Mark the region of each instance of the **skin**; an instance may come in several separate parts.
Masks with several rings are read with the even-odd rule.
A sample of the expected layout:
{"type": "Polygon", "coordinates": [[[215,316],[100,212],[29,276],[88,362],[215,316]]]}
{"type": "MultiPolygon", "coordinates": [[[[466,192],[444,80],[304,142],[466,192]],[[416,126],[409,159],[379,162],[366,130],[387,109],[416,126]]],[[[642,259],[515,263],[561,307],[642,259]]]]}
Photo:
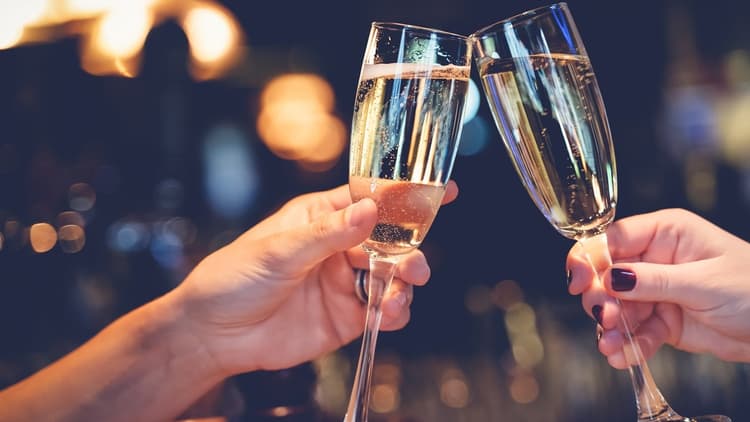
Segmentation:
{"type": "Polygon", "coordinates": [[[568,292],[574,295],[582,295],[582,305],[590,316],[595,305],[602,306],[601,319],[602,333],[598,348],[613,367],[624,369],[628,364],[622,351],[623,341],[620,313],[624,311],[612,298],[617,297],[623,301],[624,310],[637,328],[634,331],[645,356],[650,358],[664,343],[692,353],[708,353],[727,361],[750,362],[750,283],[747,276],[750,265],[750,244],[692,213],[682,209],[667,209],[651,213],[624,218],[612,224],[607,232],[609,251],[614,263],[611,268],[623,269],[635,274],[636,281],[632,290],[618,291],[614,289],[611,269],[607,268],[600,272],[600,280],[587,260],[580,245],[573,246],[567,257],[567,268],[573,273],[568,292]]]}
{"type": "MultiPolygon", "coordinates": [[[[377,221],[376,204],[367,198],[352,205],[347,185],[335,189],[298,196],[231,243],[202,260],[177,288],[121,317],[76,350],[24,380],[0,392],[0,421],[173,421],[193,403],[228,377],[243,372],[286,368],[308,361],[343,346],[362,334],[366,307],[354,295],[354,269],[368,268],[368,258],[358,245],[368,236],[377,221]]],[[[424,285],[431,274],[423,253],[416,250],[402,257],[398,265],[395,280],[384,297],[382,330],[400,329],[408,323],[414,285],[424,285]]],[[[450,182],[442,203],[452,202],[457,194],[457,186],[450,182]]]]}

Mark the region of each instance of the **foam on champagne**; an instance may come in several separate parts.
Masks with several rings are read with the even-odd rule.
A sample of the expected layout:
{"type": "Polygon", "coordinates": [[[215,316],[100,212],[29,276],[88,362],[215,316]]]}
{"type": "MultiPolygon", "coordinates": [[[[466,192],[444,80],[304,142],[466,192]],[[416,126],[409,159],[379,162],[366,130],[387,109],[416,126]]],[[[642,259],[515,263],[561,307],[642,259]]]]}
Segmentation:
{"type": "Polygon", "coordinates": [[[382,78],[391,79],[409,77],[426,77],[448,79],[468,79],[470,75],[470,66],[442,65],[438,65],[415,63],[382,63],[380,64],[366,64],[362,66],[361,80],[366,80],[382,78]]]}

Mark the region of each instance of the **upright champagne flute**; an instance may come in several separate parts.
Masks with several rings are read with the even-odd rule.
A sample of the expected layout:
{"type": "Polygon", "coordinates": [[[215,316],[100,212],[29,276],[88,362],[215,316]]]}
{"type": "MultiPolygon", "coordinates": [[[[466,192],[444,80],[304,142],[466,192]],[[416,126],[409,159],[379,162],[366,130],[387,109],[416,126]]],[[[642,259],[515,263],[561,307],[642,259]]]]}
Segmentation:
{"type": "Polygon", "coordinates": [[[376,22],[372,24],[365,52],[355,101],[351,136],[349,185],[353,201],[371,197],[378,206],[378,223],[362,246],[370,255],[367,311],[361,350],[345,422],[367,422],[372,369],[381,316],[382,299],[393,279],[395,267],[401,256],[419,247],[432,223],[440,206],[452,169],[462,128],[462,118],[471,69],[471,48],[468,37],[433,29],[395,23],[376,22]]]}
{"type": "MultiPolygon", "coordinates": [[[[470,36],[485,95],[508,153],[528,193],[549,222],[564,236],[579,242],[599,277],[611,264],[605,231],[614,218],[617,199],[617,187],[615,157],[605,110],[593,69],[573,19],[565,2],[531,10],[481,29],[470,36]]],[[[689,418],[678,415],[668,404],[655,384],[634,334],[627,307],[618,301],[621,319],[619,327],[624,336],[624,349],[634,390],[638,421],[731,422],[728,417],[715,415],[689,418]]]]}

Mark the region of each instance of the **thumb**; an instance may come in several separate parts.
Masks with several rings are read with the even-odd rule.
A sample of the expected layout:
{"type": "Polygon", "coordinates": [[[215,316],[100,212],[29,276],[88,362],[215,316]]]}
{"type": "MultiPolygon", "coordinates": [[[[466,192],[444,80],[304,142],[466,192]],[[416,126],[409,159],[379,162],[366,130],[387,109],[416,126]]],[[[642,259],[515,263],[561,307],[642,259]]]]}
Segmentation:
{"type": "Polygon", "coordinates": [[[283,258],[281,264],[296,267],[306,267],[316,265],[334,253],[347,250],[359,244],[366,239],[373,229],[377,219],[377,206],[371,199],[365,198],[340,210],[328,214],[310,223],[282,233],[283,239],[277,239],[273,242],[280,250],[277,256],[283,258]]]}
{"type": "Polygon", "coordinates": [[[682,264],[659,264],[639,262],[640,263],[622,263],[616,264],[605,274],[604,283],[608,292],[614,296],[626,301],[657,302],[667,302],[694,308],[704,308],[711,305],[712,290],[709,284],[704,282],[705,276],[708,272],[703,262],[694,262],[682,264]]]}

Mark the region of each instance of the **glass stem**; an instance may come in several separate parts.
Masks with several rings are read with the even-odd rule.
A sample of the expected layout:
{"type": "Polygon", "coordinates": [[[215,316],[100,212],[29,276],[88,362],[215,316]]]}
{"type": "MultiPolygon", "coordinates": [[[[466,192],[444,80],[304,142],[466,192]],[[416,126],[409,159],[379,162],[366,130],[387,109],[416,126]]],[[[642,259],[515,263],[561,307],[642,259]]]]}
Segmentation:
{"type": "Polygon", "coordinates": [[[374,362],[376,343],[381,321],[382,313],[381,307],[384,295],[390,286],[394,276],[397,260],[393,258],[371,255],[368,285],[368,300],[365,325],[360,353],[352,391],[344,422],[367,422],[370,396],[371,378],[374,362]]]}
{"type": "MultiPolygon", "coordinates": [[[[635,335],[634,328],[621,301],[615,297],[616,304],[620,307],[620,321],[624,339],[623,353],[629,366],[629,372],[634,391],[638,418],[638,422],[653,421],[670,421],[680,417],[668,404],[656,385],[635,335]]],[[[593,268],[597,278],[596,282],[603,286],[602,281],[602,275],[604,271],[608,271],[612,264],[605,232],[592,237],[579,240],[589,261],[593,268]]]]}

